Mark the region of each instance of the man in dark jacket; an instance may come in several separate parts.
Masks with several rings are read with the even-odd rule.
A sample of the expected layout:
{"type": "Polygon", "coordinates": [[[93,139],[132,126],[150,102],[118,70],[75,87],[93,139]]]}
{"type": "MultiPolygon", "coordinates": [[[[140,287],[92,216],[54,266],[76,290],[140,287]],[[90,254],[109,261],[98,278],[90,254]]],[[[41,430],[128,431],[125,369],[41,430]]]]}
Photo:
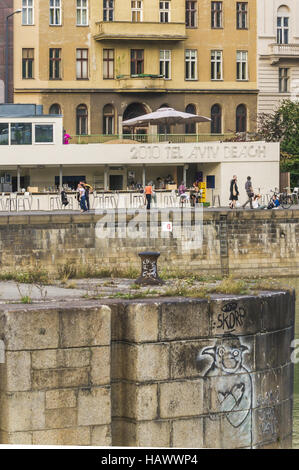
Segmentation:
{"type": "Polygon", "coordinates": [[[250,203],[250,208],[253,209],[252,200],[254,196],[252,184],[251,178],[249,175],[245,184],[245,190],[247,194],[248,199],[242,207],[245,208],[248,203],[250,203]]]}

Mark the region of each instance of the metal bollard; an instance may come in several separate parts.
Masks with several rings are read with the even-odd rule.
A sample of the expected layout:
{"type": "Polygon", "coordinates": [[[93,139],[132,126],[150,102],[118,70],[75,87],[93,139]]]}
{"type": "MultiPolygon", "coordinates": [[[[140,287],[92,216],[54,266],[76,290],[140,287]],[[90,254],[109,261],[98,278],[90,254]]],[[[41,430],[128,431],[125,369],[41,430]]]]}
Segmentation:
{"type": "Polygon", "coordinates": [[[139,255],[141,259],[141,273],[140,277],[136,280],[136,284],[147,285],[161,285],[165,282],[158,276],[157,261],[158,257],[160,256],[160,252],[140,252],[139,255]]]}

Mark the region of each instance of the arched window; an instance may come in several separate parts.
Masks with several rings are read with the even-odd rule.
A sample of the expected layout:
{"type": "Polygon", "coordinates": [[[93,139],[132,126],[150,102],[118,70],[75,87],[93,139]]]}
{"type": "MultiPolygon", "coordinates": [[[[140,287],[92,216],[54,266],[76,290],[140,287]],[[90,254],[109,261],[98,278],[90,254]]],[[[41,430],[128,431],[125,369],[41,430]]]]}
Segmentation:
{"type": "Polygon", "coordinates": [[[108,135],[113,135],[115,132],[115,111],[113,105],[109,104],[108,104],[104,106],[103,111],[103,134],[108,135]]]}
{"type": "Polygon", "coordinates": [[[237,106],[236,111],[236,132],[246,132],[247,130],[247,113],[246,106],[243,104],[241,104],[237,106]]]}
{"type": "MultiPolygon", "coordinates": [[[[190,123],[185,125],[185,133],[188,134],[196,134],[196,123],[190,123]]],[[[194,104],[188,104],[185,109],[185,112],[191,114],[196,114],[196,108],[194,104]]]]}
{"type": "Polygon", "coordinates": [[[56,103],[51,105],[49,110],[49,114],[59,115],[63,113],[61,113],[61,108],[59,104],[56,103]]]}
{"type": "Polygon", "coordinates": [[[214,104],[211,109],[211,133],[214,134],[221,134],[222,132],[222,113],[221,106],[218,104],[214,104]]]}
{"type": "Polygon", "coordinates": [[[288,44],[289,42],[289,9],[287,6],[283,5],[278,8],[277,13],[277,44],[288,44]]]}
{"type": "Polygon", "coordinates": [[[76,134],[79,135],[87,135],[88,133],[88,113],[87,106],[83,104],[80,104],[76,109],[76,134]]]}

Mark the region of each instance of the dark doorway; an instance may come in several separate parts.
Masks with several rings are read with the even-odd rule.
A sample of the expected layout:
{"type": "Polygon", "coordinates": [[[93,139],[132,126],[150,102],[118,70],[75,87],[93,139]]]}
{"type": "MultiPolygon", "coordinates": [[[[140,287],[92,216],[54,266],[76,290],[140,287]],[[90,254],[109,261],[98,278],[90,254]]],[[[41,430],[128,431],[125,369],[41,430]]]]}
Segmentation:
{"type": "Polygon", "coordinates": [[[122,190],[123,188],[123,175],[110,175],[109,180],[109,186],[110,190],[122,190]]]}
{"type": "MultiPolygon", "coordinates": [[[[76,190],[78,185],[80,181],[86,182],[86,177],[84,176],[63,176],[62,180],[62,184],[65,185],[66,185],[72,190],[76,190]]],[[[55,185],[58,189],[59,185],[59,176],[55,176],[55,185]]]]}

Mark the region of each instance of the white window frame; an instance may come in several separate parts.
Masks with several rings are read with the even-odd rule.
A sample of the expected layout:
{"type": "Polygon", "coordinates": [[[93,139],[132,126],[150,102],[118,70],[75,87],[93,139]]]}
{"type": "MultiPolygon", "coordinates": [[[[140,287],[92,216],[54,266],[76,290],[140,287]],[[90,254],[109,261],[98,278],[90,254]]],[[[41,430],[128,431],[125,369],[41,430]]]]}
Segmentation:
{"type": "Polygon", "coordinates": [[[278,71],[279,89],[279,93],[289,93],[290,77],[290,68],[288,67],[279,67],[278,71]],[[285,87],[286,89],[286,90],[284,89],[285,87]]]}
{"type": "Polygon", "coordinates": [[[277,44],[289,44],[290,22],[290,17],[288,16],[284,16],[278,15],[277,18],[277,44]],[[287,31],[287,40],[285,43],[285,31],[287,31]],[[281,24],[282,25],[278,26],[278,22],[279,18],[281,20],[281,24]],[[287,26],[284,25],[285,19],[287,19],[287,26]]]}
{"type": "Polygon", "coordinates": [[[104,0],[103,3],[103,21],[108,22],[110,22],[114,21],[114,11],[115,7],[114,0],[112,0],[112,7],[109,6],[109,1],[111,0],[104,0]],[[111,11],[112,13],[112,17],[111,21],[109,18],[110,14],[111,11]],[[106,12],[106,20],[104,17],[106,12]]]}
{"type": "Polygon", "coordinates": [[[223,51],[221,50],[212,50],[211,53],[211,79],[212,81],[216,81],[223,80],[223,51]],[[218,79],[217,75],[218,69],[217,65],[220,64],[220,76],[218,79]]]}
{"type": "Polygon", "coordinates": [[[239,67],[237,66],[236,80],[241,81],[247,81],[248,79],[248,51],[237,51],[236,60],[236,61],[238,65],[239,63],[239,67]],[[239,77],[238,74],[238,68],[239,70],[239,77]]]}
{"type": "Polygon", "coordinates": [[[197,50],[195,49],[186,49],[185,52],[185,80],[191,81],[194,80],[198,80],[197,71],[197,50]],[[194,76],[192,76],[192,66],[193,62],[195,64],[194,71],[194,76]]]}
{"type": "Polygon", "coordinates": [[[76,0],[76,26],[88,26],[89,24],[89,17],[88,19],[89,13],[89,9],[88,0],[76,0]],[[83,12],[86,12],[86,21],[84,24],[82,20],[83,16],[83,12]],[[78,19],[78,13],[79,15],[79,22],[78,19]]]}
{"type": "Polygon", "coordinates": [[[61,0],[50,0],[49,5],[49,22],[50,26],[61,26],[62,24],[62,15],[61,0]],[[56,15],[58,12],[58,22],[56,22],[57,17],[56,15]]]}
{"type": "Polygon", "coordinates": [[[34,0],[22,0],[22,25],[33,25],[34,23],[34,0]],[[29,12],[31,12],[32,18],[31,17],[31,22],[29,22],[29,12]],[[25,20],[24,22],[24,18],[25,16],[25,20]]]}
{"type": "Polygon", "coordinates": [[[171,7],[171,2],[168,0],[167,1],[163,0],[161,1],[159,1],[159,19],[160,23],[170,23],[171,21],[171,11],[170,13],[171,7]],[[167,4],[167,8],[166,6],[167,4]]]}
{"type": "Polygon", "coordinates": [[[162,75],[163,75],[165,80],[170,80],[171,78],[171,50],[160,50],[159,69],[160,73],[161,71],[163,72],[162,75]],[[169,76],[167,77],[165,76],[166,64],[167,62],[168,64],[168,68],[169,76]]]}
{"type": "Polygon", "coordinates": [[[77,48],[76,51],[76,79],[79,80],[87,80],[89,77],[89,52],[88,48],[77,48]]]}
{"type": "Polygon", "coordinates": [[[143,0],[131,0],[131,14],[132,22],[142,22],[143,20],[143,0]]]}

